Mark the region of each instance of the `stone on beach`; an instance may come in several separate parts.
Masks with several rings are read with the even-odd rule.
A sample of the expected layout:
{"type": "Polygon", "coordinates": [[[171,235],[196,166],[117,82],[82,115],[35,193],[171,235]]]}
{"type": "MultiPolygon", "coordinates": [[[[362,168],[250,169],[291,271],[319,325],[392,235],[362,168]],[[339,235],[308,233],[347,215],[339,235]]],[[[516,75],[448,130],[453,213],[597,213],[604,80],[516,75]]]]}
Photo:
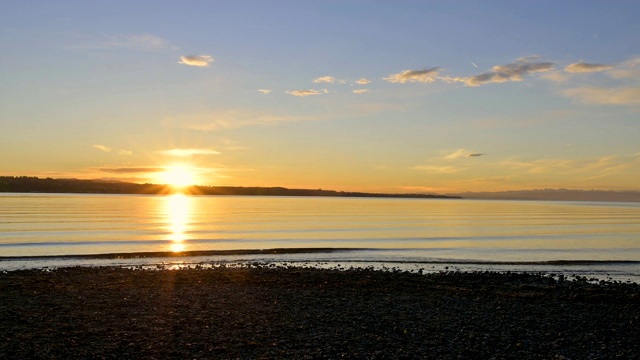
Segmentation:
{"type": "Polygon", "coordinates": [[[584,279],[561,281],[549,276],[514,273],[471,273],[453,272],[424,274],[356,269],[346,271],[262,266],[255,264],[245,268],[206,268],[174,270],[140,270],[117,268],[65,268],[52,271],[31,270],[0,273],[0,358],[339,358],[552,358],[637,358],[640,352],[640,285],[610,282],[594,284],[584,279]]]}

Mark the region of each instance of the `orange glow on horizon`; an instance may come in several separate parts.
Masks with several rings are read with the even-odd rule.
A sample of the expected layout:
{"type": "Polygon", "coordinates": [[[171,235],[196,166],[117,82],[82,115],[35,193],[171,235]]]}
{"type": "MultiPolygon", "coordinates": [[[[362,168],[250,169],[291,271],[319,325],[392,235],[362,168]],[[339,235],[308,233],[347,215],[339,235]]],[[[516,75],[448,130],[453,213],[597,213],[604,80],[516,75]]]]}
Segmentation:
{"type": "Polygon", "coordinates": [[[195,171],[191,167],[187,165],[181,164],[167,166],[165,171],[159,175],[159,179],[162,183],[171,186],[175,190],[181,192],[186,188],[190,186],[195,185],[196,181],[195,171]]]}

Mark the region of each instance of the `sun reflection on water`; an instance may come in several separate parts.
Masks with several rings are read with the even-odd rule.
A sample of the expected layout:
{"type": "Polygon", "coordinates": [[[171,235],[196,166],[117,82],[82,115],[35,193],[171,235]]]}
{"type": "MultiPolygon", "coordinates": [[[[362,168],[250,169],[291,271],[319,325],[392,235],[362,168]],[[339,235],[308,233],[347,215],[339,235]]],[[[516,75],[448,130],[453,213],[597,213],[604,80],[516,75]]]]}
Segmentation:
{"type": "Polygon", "coordinates": [[[170,250],[173,252],[180,252],[186,249],[184,242],[187,239],[186,234],[190,218],[190,205],[188,196],[179,193],[168,196],[166,203],[166,212],[168,220],[169,231],[170,233],[169,238],[171,241],[170,250]]]}

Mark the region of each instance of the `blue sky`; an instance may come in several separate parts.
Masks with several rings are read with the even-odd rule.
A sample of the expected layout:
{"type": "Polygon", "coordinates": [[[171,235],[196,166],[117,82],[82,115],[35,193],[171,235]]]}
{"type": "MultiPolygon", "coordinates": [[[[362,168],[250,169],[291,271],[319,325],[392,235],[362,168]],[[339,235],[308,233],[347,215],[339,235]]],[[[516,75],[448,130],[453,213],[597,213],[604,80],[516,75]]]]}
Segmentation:
{"type": "Polygon", "coordinates": [[[159,182],[166,168],[179,163],[191,169],[198,183],[212,185],[277,186],[396,192],[446,192],[550,188],[640,190],[640,22],[640,3],[629,1],[510,2],[350,1],[18,1],[2,3],[0,21],[0,175],[26,175],[159,182]]]}

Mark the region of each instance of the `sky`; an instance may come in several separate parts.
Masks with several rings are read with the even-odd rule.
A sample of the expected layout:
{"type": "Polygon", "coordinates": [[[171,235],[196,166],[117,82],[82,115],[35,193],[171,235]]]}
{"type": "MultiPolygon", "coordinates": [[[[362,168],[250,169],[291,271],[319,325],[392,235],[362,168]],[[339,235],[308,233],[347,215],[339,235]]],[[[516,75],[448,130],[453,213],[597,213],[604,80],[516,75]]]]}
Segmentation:
{"type": "Polygon", "coordinates": [[[161,183],[173,167],[190,168],[195,183],[203,185],[264,186],[400,193],[440,193],[558,188],[640,191],[640,1],[347,1],[80,1],[1,1],[0,8],[0,175],[100,179],[161,183]]]}

